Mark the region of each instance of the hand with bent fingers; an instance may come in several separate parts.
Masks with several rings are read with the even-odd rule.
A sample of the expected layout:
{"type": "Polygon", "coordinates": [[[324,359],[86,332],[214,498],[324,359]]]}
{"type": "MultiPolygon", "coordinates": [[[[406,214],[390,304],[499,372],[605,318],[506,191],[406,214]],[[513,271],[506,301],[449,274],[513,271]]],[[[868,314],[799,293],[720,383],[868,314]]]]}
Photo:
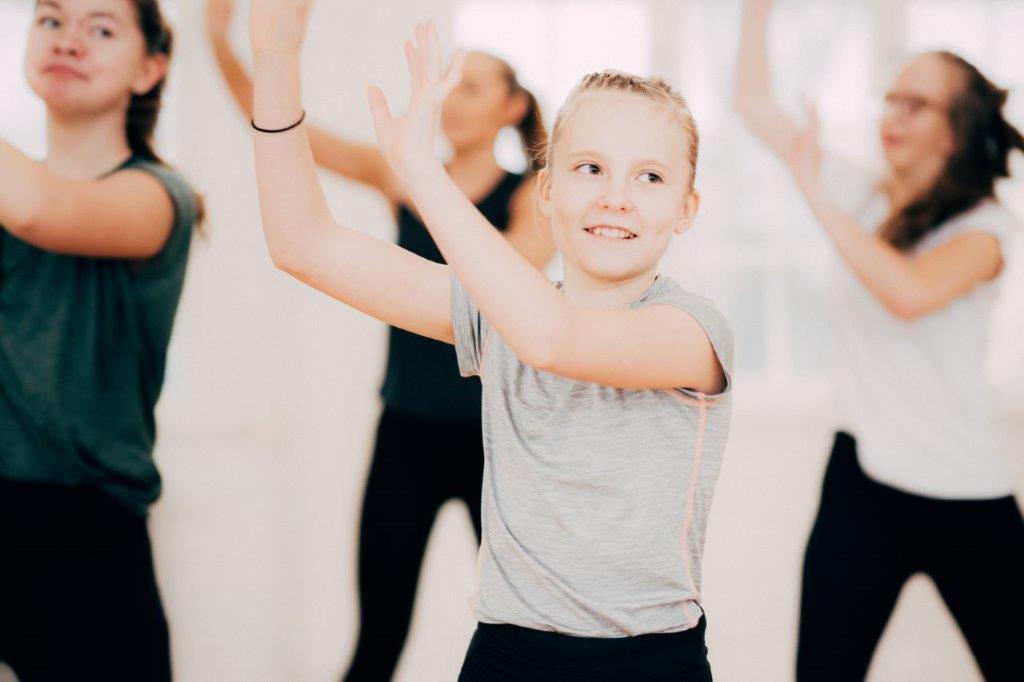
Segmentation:
{"type": "Polygon", "coordinates": [[[442,60],[436,28],[432,22],[417,24],[415,31],[416,42],[405,42],[405,53],[409,66],[412,95],[408,111],[402,116],[392,116],[385,97],[379,88],[373,86],[369,91],[369,100],[379,146],[393,173],[403,182],[414,168],[426,162],[434,161],[433,148],[442,105],[447,97],[460,81],[465,54],[460,52],[455,55],[446,75],[442,71],[442,60]]]}

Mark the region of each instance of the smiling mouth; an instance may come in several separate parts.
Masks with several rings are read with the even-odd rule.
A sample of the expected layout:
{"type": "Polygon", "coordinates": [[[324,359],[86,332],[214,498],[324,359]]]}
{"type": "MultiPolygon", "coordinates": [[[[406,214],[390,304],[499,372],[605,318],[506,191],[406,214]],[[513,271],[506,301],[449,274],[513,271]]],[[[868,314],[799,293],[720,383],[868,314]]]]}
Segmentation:
{"type": "Polygon", "coordinates": [[[598,225],[584,228],[585,231],[595,236],[620,240],[629,240],[638,238],[638,235],[624,228],[602,225],[598,225]]]}

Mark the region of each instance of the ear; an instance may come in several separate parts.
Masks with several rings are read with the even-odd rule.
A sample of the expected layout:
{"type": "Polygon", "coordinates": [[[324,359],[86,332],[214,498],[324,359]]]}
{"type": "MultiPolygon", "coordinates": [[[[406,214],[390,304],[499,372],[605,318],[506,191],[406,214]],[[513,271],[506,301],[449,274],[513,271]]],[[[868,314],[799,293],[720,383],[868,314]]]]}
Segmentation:
{"type": "Polygon", "coordinates": [[[551,214],[551,198],[550,194],[551,188],[551,176],[549,170],[545,168],[538,171],[536,180],[537,186],[537,206],[542,215],[546,218],[550,218],[551,214]]]}
{"type": "Polygon", "coordinates": [[[696,190],[692,190],[682,205],[675,230],[675,234],[682,234],[690,229],[699,209],[700,201],[700,194],[696,190]]]}
{"type": "Polygon", "coordinates": [[[521,91],[508,98],[505,110],[505,119],[507,124],[515,126],[526,116],[529,108],[529,100],[527,95],[521,91]]]}
{"type": "Polygon", "coordinates": [[[132,93],[136,95],[143,95],[151,90],[166,76],[169,62],[167,55],[161,53],[157,53],[146,56],[143,62],[139,73],[133,82],[131,88],[132,93]]]}

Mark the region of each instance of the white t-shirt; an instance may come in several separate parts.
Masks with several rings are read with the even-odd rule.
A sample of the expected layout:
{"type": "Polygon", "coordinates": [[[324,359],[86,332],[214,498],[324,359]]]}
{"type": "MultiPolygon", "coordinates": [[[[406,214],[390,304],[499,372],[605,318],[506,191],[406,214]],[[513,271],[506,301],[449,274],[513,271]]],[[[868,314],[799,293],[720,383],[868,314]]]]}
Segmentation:
{"type": "MultiPolygon", "coordinates": [[[[999,409],[995,392],[986,381],[985,364],[993,305],[999,292],[1001,276],[982,284],[937,311],[909,322],[893,316],[867,289],[842,259],[833,270],[831,295],[842,427],[857,439],[858,460],[867,474],[877,481],[914,494],[947,499],[993,498],[1012,494],[1012,476],[1002,448],[999,409]]],[[[827,159],[822,170],[828,192],[868,230],[876,231],[888,214],[888,200],[879,188],[878,177],[835,159],[827,159]]],[[[910,253],[920,253],[938,246],[965,232],[986,232],[998,238],[1004,259],[1010,252],[1017,225],[1016,218],[992,198],[944,222],[915,245],[910,253]]]]}

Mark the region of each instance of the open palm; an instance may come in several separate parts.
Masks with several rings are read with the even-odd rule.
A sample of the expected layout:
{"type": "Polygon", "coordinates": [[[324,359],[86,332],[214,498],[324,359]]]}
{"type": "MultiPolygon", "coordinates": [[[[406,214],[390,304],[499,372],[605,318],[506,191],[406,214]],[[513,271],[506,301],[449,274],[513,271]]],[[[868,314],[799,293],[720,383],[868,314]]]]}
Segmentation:
{"type": "Polygon", "coordinates": [[[396,177],[403,178],[410,168],[418,162],[431,159],[440,111],[444,101],[460,81],[464,55],[457,52],[447,73],[443,73],[439,42],[436,29],[432,22],[417,24],[415,31],[415,42],[405,42],[405,52],[409,67],[411,84],[411,99],[408,112],[401,116],[392,116],[385,97],[379,88],[373,86],[368,93],[379,147],[396,177]]]}

